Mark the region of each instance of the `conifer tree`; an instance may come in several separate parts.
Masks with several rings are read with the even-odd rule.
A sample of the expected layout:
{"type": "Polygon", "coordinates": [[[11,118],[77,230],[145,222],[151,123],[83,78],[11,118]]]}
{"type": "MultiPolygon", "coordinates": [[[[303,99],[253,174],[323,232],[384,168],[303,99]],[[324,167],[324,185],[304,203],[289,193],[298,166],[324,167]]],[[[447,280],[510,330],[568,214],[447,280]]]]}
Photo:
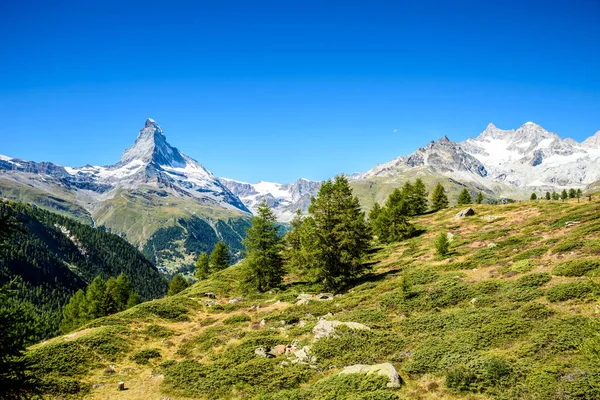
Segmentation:
{"type": "Polygon", "coordinates": [[[476,198],[476,203],[478,204],[482,204],[483,200],[483,196],[481,191],[479,192],[478,193],[478,194],[476,198]]]}
{"type": "Polygon", "coordinates": [[[457,204],[460,205],[467,205],[472,203],[472,198],[469,192],[466,188],[464,188],[459,195],[457,204]]]}
{"type": "Polygon", "coordinates": [[[572,189],[569,189],[568,194],[569,198],[575,198],[577,194],[576,190],[574,188],[570,188],[572,189]]]}
{"type": "Polygon", "coordinates": [[[202,252],[198,258],[195,263],[195,275],[196,279],[201,280],[205,279],[210,275],[209,257],[206,252],[202,252]]]}
{"type": "Polygon", "coordinates": [[[560,196],[561,200],[564,201],[568,198],[568,194],[566,190],[564,188],[560,196]]]}
{"type": "Polygon", "coordinates": [[[178,274],[176,274],[171,280],[169,283],[169,289],[167,295],[170,296],[177,294],[184,290],[190,286],[190,284],[182,275],[178,274]]]}
{"type": "Polygon", "coordinates": [[[537,196],[535,192],[533,192],[530,197],[530,200],[537,200],[537,196]]]}
{"type": "Polygon", "coordinates": [[[421,178],[417,178],[412,188],[412,191],[409,195],[408,199],[411,215],[419,215],[423,214],[427,211],[428,205],[427,193],[425,185],[421,178]]]}
{"type": "Polygon", "coordinates": [[[369,246],[370,233],[358,200],[353,194],[347,179],[343,176],[337,176],[334,181],[329,180],[323,183],[320,188],[317,196],[312,199],[309,208],[310,216],[303,220],[301,232],[303,262],[317,280],[323,283],[326,289],[338,290],[348,283],[351,279],[363,274],[366,268],[363,264],[363,258],[369,246]]]}
{"type": "Polygon", "coordinates": [[[87,308],[86,299],[84,291],[80,289],[71,297],[63,309],[63,318],[61,326],[62,333],[66,333],[73,330],[84,323],[87,319],[87,308]]]}
{"type": "Polygon", "coordinates": [[[280,285],[283,279],[285,272],[283,266],[281,239],[278,233],[278,229],[276,223],[276,217],[264,200],[259,206],[256,215],[251,221],[251,225],[248,229],[243,243],[247,252],[247,257],[244,263],[244,280],[247,285],[260,292],[264,292],[280,285]]]}
{"type": "Polygon", "coordinates": [[[438,182],[435,187],[431,195],[432,209],[436,211],[443,209],[448,207],[449,203],[447,195],[445,189],[442,184],[438,182]]]}
{"type": "Polygon", "coordinates": [[[376,221],[380,214],[382,209],[379,203],[375,202],[368,216],[369,222],[371,222],[376,221]]]}
{"type": "Polygon", "coordinates": [[[284,237],[284,253],[283,251],[285,265],[291,270],[295,270],[304,267],[304,262],[302,250],[302,235],[303,217],[300,209],[298,209],[294,217],[290,223],[290,231],[288,231],[284,237]]]}
{"type": "Polygon", "coordinates": [[[557,192],[553,191],[552,195],[552,199],[554,200],[558,200],[560,199],[560,195],[557,192]]]}
{"type": "Polygon", "coordinates": [[[449,245],[448,234],[444,232],[440,232],[440,233],[434,242],[434,245],[436,249],[438,256],[443,257],[447,255],[449,250],[449,245]]]}
{"type": "Polygon", "coordinates": [[[410,237],[414,231],[414,227],[407,221],[410,214],[410,209],[403,195],[402,191],[395,189],[389,196],[384,207],[377,220],[377,230],[379,234],[379,240],[386,242],[392,242],[401,240],[410,237]]]}
{"type": "MultiPolygon", "coordinates": [[[[28,338],[33,334],[34,328],[34,319],[29,310],[21,303],[14,300],[8,284],[0,287],[0,398],[11,398],[18,399],[23,398],[19,392],[21,386],[27,378],[25,374],[26,366],[23,359],[23,354],[28,343],[28,338]]],[[[0,230],[5,229],[6,225],[0,226],[0,230]]],[[[6,234],[5,239],[11,235],[6,234]]]]}
{"type": "Polygon", "coordinates": [[[121,273],[117,278],[112,277],[106,282],[98,275],[87,288],[85,292],[82,290],[77,291],[69,300],[62,310],[62,319],[60,329],[64,334],[75,329],[87,322],[93,319],[109,315],[129,308],[140,303],[140,296],[136,293],[125,274],[121,273]]]}
{"type": "Polygon", "coordinates": [[[549,191],[547,191],[545,195],[546,200],[551,200],[551,195],[549,191]]]}
{"type": "Polygon", "coordinates": [[[230,265],[230,260],[229,251],[225,243],[220,240],[215,246],[210,256],[210,267],[211,271],[219,271],[229,267],[230,265]]]}
{"type": "Polygon", "coordinates": [[[86,291],[87,319],[89,320],[101,317],[107,315],[106,309],[107,311],[110,306],[106,283],[100,276],[97,276],[88,287],[86,291]]]}
{"type": "Polygon", "coordinates": [[[411,199],[413,192],[414,188],[411,182],[410,181],[406,181],[400,191],[400,197],[401,197],[407,200],[407,201],[411,199]]]}
{"type": "Polygon", "coordinates": [[[582,195],[582,191],[579,187],[576,192],[576,196],[578,200],[578,203],[582,195]]]}

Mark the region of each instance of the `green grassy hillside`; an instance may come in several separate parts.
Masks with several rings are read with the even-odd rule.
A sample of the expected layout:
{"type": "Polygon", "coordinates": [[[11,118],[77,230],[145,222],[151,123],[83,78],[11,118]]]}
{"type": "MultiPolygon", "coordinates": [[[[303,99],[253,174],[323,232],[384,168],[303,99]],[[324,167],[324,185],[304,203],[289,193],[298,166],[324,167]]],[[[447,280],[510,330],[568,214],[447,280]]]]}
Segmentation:
{"type": "Polygon", "coordinates": [[[387,246],[376,246],[369,258],[374,270],[347,291],[328,301],[311,300],[296,306],[296,297],[302,293],[318,293],[318,289],[289,276],[285,290],[260,295],[239,293],[238,266],[227,269],[173,297],[147,302],[121,313],[95,321],[77,332],[31,347],[27,355],[34,373],[43,379],[48,398],[159,399],[167,397],[174,400],[205,398],[300,399],[516,399],[596,399],[600,391],[600,276],[600,201],[528,202],[506,205],[475,205],[476,216],[455,220],[456,208],[415,218],[413,222],[425,233],[408,241],[387,246]],[[338,375],[342,368],[355,364],[374,364],[392,362],[404,383],[399,389],[386,388],[387,378],[374,375],[338,375]],[[282,355],[267,359],[254,354],[257,348],[291,344],[310,347],[306,363],[293,361],[299,357],[282,355]],[[315,340],[313,329],[323,315],[326,319],[365,324],[370,330],[355,330],[339,326],[331,337],[315,340]],[[432,243],[440,231],[452,233],[451,252],[447,259],[437,258],[432,243]],[[118,381],[125,381],[127,391],[117,391],[118,381]],[[213,303],[203,294],[210,291],[217,295],[213,303]],[[229,303],[236,296],[244,296],[243,301],[229,303]]]}

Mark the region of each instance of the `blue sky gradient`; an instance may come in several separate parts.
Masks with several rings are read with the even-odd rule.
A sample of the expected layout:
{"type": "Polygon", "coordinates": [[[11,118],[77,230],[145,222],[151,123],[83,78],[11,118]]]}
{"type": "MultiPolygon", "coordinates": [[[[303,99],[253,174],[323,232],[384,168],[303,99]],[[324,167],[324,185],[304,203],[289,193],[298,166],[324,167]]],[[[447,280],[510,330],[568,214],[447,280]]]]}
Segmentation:
{"type": "Polygon", "coordinates": [[[289,182],[301,177],[322,180],[341,172],[360,172],[400,155],[407,154],[445,134],[455,141],[478,135],[490,121],[503,129],[515,128],[531,120],[562,136],[583,140],[600,129],[600,2],[596,0],[552,1],[349,1],[199,2],[122,0],[57,2],[28,1],[6,2],[0,8],[0,154],[63,165],[112,164],[118,160],[122,151],[132,143],[147,117],[155,119],[163,128],[170,143],[198,160],[217,175],[252,182],[263,180],[289,182]]]}

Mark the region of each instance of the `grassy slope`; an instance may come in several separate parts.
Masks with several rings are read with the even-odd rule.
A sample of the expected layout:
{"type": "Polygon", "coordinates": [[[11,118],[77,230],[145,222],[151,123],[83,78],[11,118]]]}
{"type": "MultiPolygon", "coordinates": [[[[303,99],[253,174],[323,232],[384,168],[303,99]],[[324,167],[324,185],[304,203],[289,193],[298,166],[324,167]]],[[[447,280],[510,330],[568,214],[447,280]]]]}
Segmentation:
{"type": "Polygon", "coordinates": [[[199,204],[197,200],[187,197],[161,196],[154,194],[152,190],[145,190],[141,189],[133,193],[125,191],[119,193],[111,199],[103,202],[99,209],[94,212],[94,218],[98,225],[102,225],[114,232],[124,233],[129,241],[136,244],[144,244],[157,229],[174,225],[176,220],[180,218],[185,218],[195,215],[214,220],[246,215],[240,212],[225,210],[221,208],[207,205],[199,204]]]}
{"type": "Polygon", "coordinates": [[[373,274],[333,301],[294,306],[295,295],[317,290],[292,278],[285,292],[251,296],[232,306],[225,301],[239,294],[236,266],[173,297],[146,303],[111,317],[95,321],[85,329],[30,348],[29,355],[37,363],[38,375],[58,380],[75,392],[79,380],[84,398],[145,399],[168,397],[175,399],[264,397],[281,392],[281,398],[344,398],[340,388],[351,384],[333,377],[343,366],[359,363],[393,362],[406,384],[399,390],[372,390],[382,382],[356,385],[357,398],[383,398],[390,393],[404,399],[499,398],[593,398],[600,390],[600,340],[594,341],[591,332],[598,331],[598,289],[597,266],[585,276],[556,276],[558,272],[578,275],[586,268],[568,263],[575,260],[597,261],[600,254],[600,202],[527,202],[503,206],[475,205],[476,216],[458,221],[453,218],[458,209],[451,209],[417,218],[414,222],[427,232],[406,242],[380,247],[372,254],[373,274]],[[338,320],[362,322],[373,329],[366,333],[341,332],[339,338],[322,340],[312,347],[318,358],[318,369],[279,366],[285,358],[261,359],[252,354],[255,347],[299,340],[301,345],[311,343],[316,317],[330,313],[338,320]],[[448,260],[438,260],[430,243],[441,230],[455,234],[448,260]],[[161,357],[141,366],[130,358],[143,349],[158,349],[161,357]],[[208,308],[204,304],[203,292],[214,291],[222,305],[208,308]],[[125,381],[128,391],[116,392],[117,381],[125,381]],[[104,374],[105,366],[115,364],[116,374],[104,374]],[[448,370],[455,389],[447,388],[448,370]],[[280,392],[285,388],[299,385],[302,389],[280,392]],[[166,360],[174,360],[179,363],[164,368],[166,360]],[[565,229],[565,221],[581,222],[565,229]],[[93,390],[90,385],[102,383],[102,387],[93,390]],[[257,311],[249,307],[254,304],[261,305],[257,311]]]}
{"type": "Polygon", "coordinates": [[[0,178],[0,197],[28,204],[35,204],[39,207],[58,214],[72,218],[82,223],[91,224],[92,220],[90,214],[82,207],[76,203],[75,198],[76,194],[71,189],[56,187],[54,193],[50,193],[25,184],[20,183],[4,178],[0,178]]]}

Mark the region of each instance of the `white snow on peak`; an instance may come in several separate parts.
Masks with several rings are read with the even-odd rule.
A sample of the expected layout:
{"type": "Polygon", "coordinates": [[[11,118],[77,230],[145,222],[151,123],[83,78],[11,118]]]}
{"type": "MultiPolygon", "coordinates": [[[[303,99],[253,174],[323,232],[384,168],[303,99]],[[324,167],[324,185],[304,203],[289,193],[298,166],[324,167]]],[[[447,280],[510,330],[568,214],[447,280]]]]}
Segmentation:
{"type": "Polygon", "coordinates": [[[4,155],[0,154],[0,160],[7,161],[7,162],[11,162],[12,158],[4,155]]]}
{"type": "Polygon", "coordinates": [[[258,195],[262,195],[271,194],[273,197],[280,198],[287,200],[291,200],[292,194],[284,187],[288,185],[285,185],[272,182],[267,182],[261,181],[254,185],[253,185],[255,189],[258,193],[258,195]]]}

